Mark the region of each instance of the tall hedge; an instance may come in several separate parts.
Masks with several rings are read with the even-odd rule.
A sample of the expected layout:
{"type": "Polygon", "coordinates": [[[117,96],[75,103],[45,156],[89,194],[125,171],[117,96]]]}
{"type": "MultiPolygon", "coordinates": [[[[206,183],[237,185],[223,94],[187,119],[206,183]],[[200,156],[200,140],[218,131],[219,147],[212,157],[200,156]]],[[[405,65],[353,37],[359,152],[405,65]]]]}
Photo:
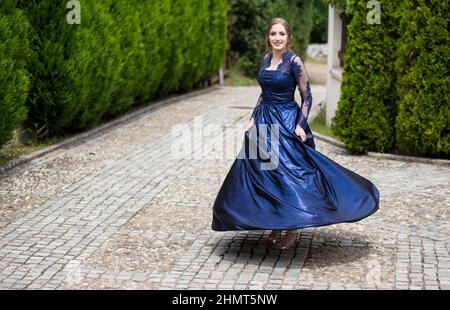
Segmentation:
{"type": "Polygon", "coordinates": [[[450,5],[449,0],[432,1],[416,0],[414,1],[404,1],[402,8],[403,15],[399,28],[400,38],[397,43],[398,47],[397,71],[399,76],[398,101],[399,110],[396,120],[396,140],[399,151],[415,155],[450,157],[450,77],[449,73],[450,63],[450,40],[449,27],[450,5]]]}
{"type": "Polygon", "coordinates": [[[349,40],[344,60],[344,70],[340,101],[332,125],[333,129],[351,151],[361,153],[369,150],[415,155],[450,158],[450,98],[449,94],[450,38],[448,19],[450,12],[449,0],[439,1],[411,0],[400,2],[381,2],[381,24],[367,24],[366,17],[368,11],[366,1],[350,0],[344,8],[342,1],[329,1],[339,3],[339,10],[352,14],[352,20],[348,28],[349,40]]]}
{"type": "Polygon", "coordinates": [[[230,21],[229,34],[230,50],[232,54],[238,55],[241,69],[248,75],[254,76],[259,68],[261,57],[256,55],[263,55],[266,49],[264,44],[266,28],[271,19],[277,17],[282,17],[288,21],[292,29],[293,35],[292,48],[300,55],[305,57],[313,24],[312,17],[314,0],[230,0],[230,21]]]}
{"type": "Polygon", "coordinates": [[[200,85],[219,69],[223,62],[226,48],[227,0],[215,1],[211,0],[193,1],[169,0],[155,0],[151,1],[131,0],[81,1],[81,24],[68,24],[65,19],[68,12],[66,0],[55,3],[51,0],[20,0],[20,7],[28,17],[33,29],[31,46],[34,53],[30,94],[28,104],[30,108],[27,125],[36,130],[45,128],[50,136],[83,130],[96,125],[102,121],[126,110],[140,102],[164,96],[175,91],[185,91],[200,85]]]}
{"type": "Polygon", "coordinates": [[[179,35],[183,49],[182,55],[184,64],[183,66],[182,77],[184,81],[182,88],[187,89],[194,87],[195,85],[205,77],[203,71],[198,69],[208,67],[209,57],[211,52],[210,41],[210,34],[208,34],[210,25],[210,17],[211,13],[209,7],[212,1],[195,1],[191,2],[181,1],[180,6],[184,9],[180,21],[184,26],[180,31],[179,35]]]}
{"type": "Polygon", "coordinates": [[[29,110],[27,124],[30,129],[48,136],[56,135],[76,129],[86,127],[85,119],[90,112],[101,113],[109,103],[112,91],[120,65],[117,60],[120,56],[119,46],[116,38],[107,32],[114,33],[113,22],[112,18],[103,2],[82,2],[82,25],[69,25],[66,20],[66,2],[62,1],[55,5],[53,0],[26,0],[20,1],[20,6],[28,17],[33,29],[31,45],[33,52],[33,64],[30,68],[31,82],[30,94],[28,100],[29,110]],[[95,16],[95,10],[103,13],[95,16]]]}
{"type": "Polygon", "coordinates": [[[344,69],[341,95],[332,126],[334,132],[345,142],[348,149],[355,153],[362,153],[368,150],[384,152],[393,148],[395,141],[396,91],[395,93],[396,75],[395,69],[397,30],[396,2],[383,2],[380,24],[369,24],[366,19],[368,13],[366,1],[353,0],[349,2],[352,12],[351,21],[348,27],[348,41],[344,58],[344,69]]]}
{"type": "Polygon", "coordinates": [[[12,134],[17,125],[26,118],[27,110],[25,103],[29,86],[29,79],[26,67],[30,56],[30,52],[28,44],[29,32],[29,25],[25,17],[20,11],[16,9],[16,0],[2,0],[0,3],[0,146],[5,144],[12,138],[12,134]]]}

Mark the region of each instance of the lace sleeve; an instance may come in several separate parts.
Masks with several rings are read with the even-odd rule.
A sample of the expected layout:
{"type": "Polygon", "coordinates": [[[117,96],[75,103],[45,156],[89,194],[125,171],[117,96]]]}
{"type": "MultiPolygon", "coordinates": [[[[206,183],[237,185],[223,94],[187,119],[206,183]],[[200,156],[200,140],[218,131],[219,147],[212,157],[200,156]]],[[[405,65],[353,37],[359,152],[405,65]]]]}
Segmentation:
{"type": "Polygon", "coordinates": [[[301,97],[301,111],[299,119],[297,123],[304,129],[305,129],[307,125],[307,121],[312,105],[312,97],[309,77],[307,73],[306,68],[299,56],[295,56],[291,62],[291,71],[293,75],[301,97]]]}
{"type": "MultiPolygon", "coordinates": [[[[254,109],[253,110],[252,114],[250,118],[251,120],[252,116],[254,118],[256,111],[256,109],[259,105],[262,99],[262,91],[261,94],[260,94],[254,109]]],[[[263,58],[262,65],[261,63],[261,68],[263,68],[268,58],[269,54],[270,53],[266,53],[263,58]]]]}

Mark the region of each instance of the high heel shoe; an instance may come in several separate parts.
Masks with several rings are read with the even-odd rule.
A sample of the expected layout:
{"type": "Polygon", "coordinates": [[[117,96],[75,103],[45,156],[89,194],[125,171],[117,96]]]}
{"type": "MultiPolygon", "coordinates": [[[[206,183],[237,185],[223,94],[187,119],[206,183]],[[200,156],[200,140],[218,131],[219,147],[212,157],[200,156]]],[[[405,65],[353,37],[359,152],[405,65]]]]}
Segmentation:
{"type": "Polygon", "coordinates": [[[290,248],[299,241],[300,237],[300,232],[296,231],[298,232],[293,233],[291,232],[287,232],[285,236],[278,242],[273,245],[272,247],[277,250],[283,251],[288,249],[290,248]],[[294,234],[295,236],[295,237],[293,236],[294,234]]]}
{"type": "Polygon", "coordinates": [[[267,244],[270,245],[274,245],[278,240],[278,239],[281,235],[281,231],[277,230],[272,230],[272,231],[269,236],[267,240],[267,244]]]}

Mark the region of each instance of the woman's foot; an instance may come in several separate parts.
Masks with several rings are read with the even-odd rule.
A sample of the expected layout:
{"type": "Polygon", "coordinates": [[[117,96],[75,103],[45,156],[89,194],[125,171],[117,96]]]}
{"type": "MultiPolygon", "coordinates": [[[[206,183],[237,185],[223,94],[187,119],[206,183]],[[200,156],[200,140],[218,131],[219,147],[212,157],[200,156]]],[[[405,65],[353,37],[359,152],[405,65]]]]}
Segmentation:
{"type": "Polygon", "coordinates": [[[274,245],[277,241],[278,239],[281,235],[281,231],[279,230],[272,230],[268,237],[267,242],[270,245],[274,245]]]}
{"type": "Polygon", "coordinates": [[[279,250],[286,250],[288,249],[296,243],[299,239],[300,234],[299,233],[298,231],[288,231],[284,237],[278,242],[273,245],[273,248],[279,250]]]}

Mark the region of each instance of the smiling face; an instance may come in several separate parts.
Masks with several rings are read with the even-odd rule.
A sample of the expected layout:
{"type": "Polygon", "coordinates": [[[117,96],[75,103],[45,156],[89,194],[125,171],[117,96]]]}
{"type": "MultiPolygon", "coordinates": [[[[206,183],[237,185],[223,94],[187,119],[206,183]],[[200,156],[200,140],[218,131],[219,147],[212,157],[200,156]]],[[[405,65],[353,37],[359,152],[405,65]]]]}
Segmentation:
{"type": "Polygon", "coordinates": [[[282,51],[282,50],[286,49],[288,41],[288,36],[287,32],[285,28],[281,23],[279,23],[272,25],[272,26],[269,33],[269,42],[273,50],[278,50],[282,51]]]}

